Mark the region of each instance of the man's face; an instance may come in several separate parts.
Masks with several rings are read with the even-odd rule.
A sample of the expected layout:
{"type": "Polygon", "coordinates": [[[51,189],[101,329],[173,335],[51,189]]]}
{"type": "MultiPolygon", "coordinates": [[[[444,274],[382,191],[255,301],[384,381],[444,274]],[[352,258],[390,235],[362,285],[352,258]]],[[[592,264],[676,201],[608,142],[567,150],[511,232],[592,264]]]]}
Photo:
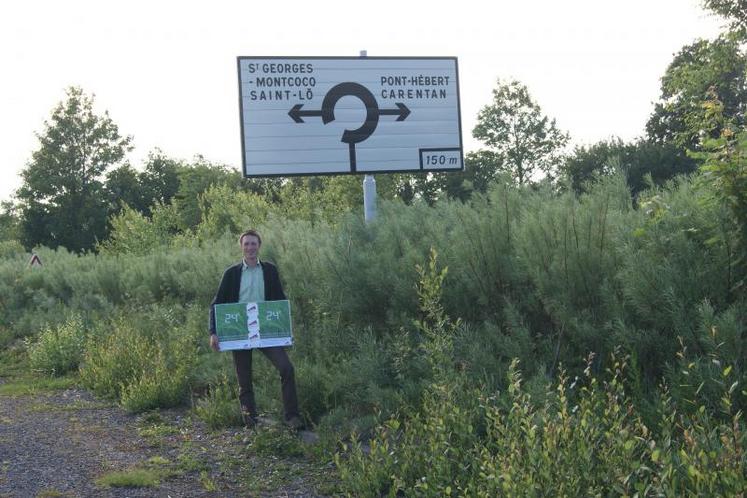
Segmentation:
{"type": "Polygon", "coordinates": [[[254,261],[258,256],[260,245],[259,239],[255,236],[251,235],[246,235],[241,239],[241,243],[244,259],[247,261],[254,261]]]}

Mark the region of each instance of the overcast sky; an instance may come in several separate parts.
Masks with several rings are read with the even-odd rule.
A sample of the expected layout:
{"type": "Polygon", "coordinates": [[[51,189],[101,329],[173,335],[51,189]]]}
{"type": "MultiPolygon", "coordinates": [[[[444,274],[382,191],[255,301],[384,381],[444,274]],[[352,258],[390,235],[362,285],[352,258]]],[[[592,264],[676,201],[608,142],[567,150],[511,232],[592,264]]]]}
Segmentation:
{"type": "Polygon", "coordinates": [[[372,56],[454,56],[458,58],[464,147],[469,151],[481,147],[470,135],[479,109],[489,103],[497,78],[515,78],[526,84],[535,100],[571,137],[574,144],[587,144],[616,135],[628,141],[640,136],[659,92],[660,78],[677,50],[697,39],[716,36],[720,21],[701,9],[699,0],[478,0],[440,2],[413,0],[333,1],[148,1],[132,0],[128,2],[30,0],[3,4],[0,22],[0,200],[8,200],[21,183],[19,174],[39,144],[34,134],[42,132],[53,107],[64,98],[64,88],[74,84],[95,95],[98,112],[108,111],[122,134],[133,135],[135,148],[128,159],[138,169],[149,151],[158,147],[170,156],[187,160],[200,153],[209,160],[241,168],[236,56],[356,56],[363,48],[372,56]]]}

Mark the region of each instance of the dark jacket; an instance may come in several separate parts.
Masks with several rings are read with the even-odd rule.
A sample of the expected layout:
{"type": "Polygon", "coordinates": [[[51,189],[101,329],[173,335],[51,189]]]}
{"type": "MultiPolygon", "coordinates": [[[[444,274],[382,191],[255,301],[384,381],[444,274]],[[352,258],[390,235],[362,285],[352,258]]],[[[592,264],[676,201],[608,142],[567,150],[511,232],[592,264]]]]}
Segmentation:
{"type": "MultiPolygon", "coordinates": [[[[214,304],[234,303],[238,302],[240,289],[242,266],[243,262],[240,262],[226,269],[223,275],[217,292],[210,306],[209,321],[209,330],[211,334],[216,333],[215,314],[214,304]]],[[[260,260],[263,273],[265,296],[265,301],[282,300],[287,299],[284,293],[277,268],[274,264],[260,260]]]]}

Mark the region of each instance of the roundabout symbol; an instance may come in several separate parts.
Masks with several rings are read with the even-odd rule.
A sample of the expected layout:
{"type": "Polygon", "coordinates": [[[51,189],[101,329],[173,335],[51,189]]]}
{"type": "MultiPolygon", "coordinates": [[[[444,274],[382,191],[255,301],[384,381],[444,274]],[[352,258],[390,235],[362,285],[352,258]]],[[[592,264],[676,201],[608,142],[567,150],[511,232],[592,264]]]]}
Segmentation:
{"type": "Polygon", "coordinates": [[[334,109],[338,101],[345,96],[355,96],[364,103],[366,110],[366,118],[364,122],[359,128],[351,130],[347,129],[342,133],[341,142],[347,143],[349,147],[350,167],[352,172],[356,172],[356,161],[355,144],[364,141],[373,134],[378,124],[379,117],[383,115],[398,115],[396,121],[404,121],[411,112],[403,103],[396,103],[397,109],[380,109],[374,96],[365,86],[354,82],[344,82],[333,87],[328,91],[323,100],[321,110],[302,110],[303,104],[296,104],[287,114],[297,123],[304,123],[303,117],[320,116],[325,125],[335,120],[334,109]]]}

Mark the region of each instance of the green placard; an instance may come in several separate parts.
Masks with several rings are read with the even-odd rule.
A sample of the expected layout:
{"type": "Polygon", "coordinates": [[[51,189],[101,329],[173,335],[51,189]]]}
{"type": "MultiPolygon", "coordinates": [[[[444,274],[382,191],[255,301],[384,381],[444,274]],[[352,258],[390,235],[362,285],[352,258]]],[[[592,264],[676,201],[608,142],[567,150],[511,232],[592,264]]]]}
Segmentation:
{"type": "Polygon", "coordinates": [[[280,301],[265,301],[250,303],[232,303],[215,305],[216,330],[219,340],[221,350],[248,349],[278,346],[288,346],[292,344],[292,324],[289,300],[280,301]]]}

